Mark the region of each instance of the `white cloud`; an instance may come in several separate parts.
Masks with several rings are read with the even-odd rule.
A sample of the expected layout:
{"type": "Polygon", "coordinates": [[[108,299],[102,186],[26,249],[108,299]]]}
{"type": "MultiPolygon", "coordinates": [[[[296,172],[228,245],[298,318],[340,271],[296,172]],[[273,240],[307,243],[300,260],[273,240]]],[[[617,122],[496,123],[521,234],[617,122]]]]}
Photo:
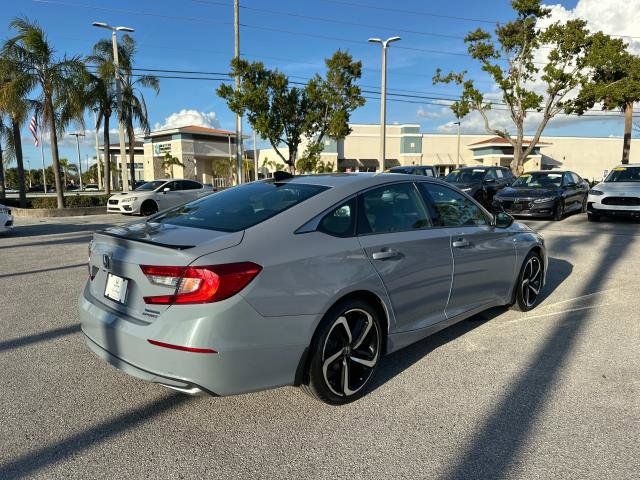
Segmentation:
{"type": "MultiPolygon", "coordinates": [[[[579,0],[574,9],[568,9],[561,5],[547,5],[551,10],[551,16],[539,22],[542,28],[558,21],[563,22],[578,18],[584,19],[587,23],[587,27],[591,32],[602,31],[611,35],[628,36],[623,38],[629,45],[629,49],[632,53],[640,54],[640,0],[579,0]]],[[[548,126],[577,125],[587,122],[610,120],[620,117],[618,112],[601,112],[608,117],[596,116],[574,116],[559,115],[552,119],[548,126]]],[[[497,106],[488,113],[491,127],[513,131],[514,126],[505,107],[497,106]]],[[[477,112],[473,112],[464,119],[461,126],[462,131],[470,133],[486,133],[483,119],[477,112]]],[[[536,127],[541,117],[538,113],[527,114],[525,127],[528,131],[536,127]]],[[[494,101],[501,102],[500,90],[494,84],[490,91],[484,94],[486,98],[494,101]]],[[[455,132],[457,127],[450,122],[439,126],[438,131],[449,133],[455,132]]],[[[542,63],[546,62],[549,49],[540,49],[534,61],[542,63]]],[[[545,91],[544,84],[540,79],[531,83],[528,87],[541,93],[545,91]]],[[[574,96],[577,92],[571,92],[567,98],[574,96]]]]}
{"type": "Polygon", "coordinates": [[[417,109],[416,115],[420,118],[429,119],[437,119],[445,117],[451,115],[451,110],[447,107],[441,107],[438,109],[426,109],[421,106],[417,109]]]}
{"type": "Polygon", "coordinates": [[[174,128],[193,125],[198,126],[202,126],[212,128],[220,128],[220,123],[215,112],[203,112],[192,109],[183,109],[178,112],[175,112],[165,118],[164,123],[156,123],[152,129],[156,130],[174,128]]]}

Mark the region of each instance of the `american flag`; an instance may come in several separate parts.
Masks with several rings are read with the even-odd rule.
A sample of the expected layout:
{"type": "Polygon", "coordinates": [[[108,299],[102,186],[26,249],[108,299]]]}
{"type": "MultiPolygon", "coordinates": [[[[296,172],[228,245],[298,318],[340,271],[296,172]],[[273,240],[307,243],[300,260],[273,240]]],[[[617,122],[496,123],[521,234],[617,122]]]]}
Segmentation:
{"type": "Polygon", "coordinates": [[[31,132],[34,139],[34,144],[37,148],[39,146],[39,142],[37,136],[37,129],[38,127],[37,120],[35,116],[33,116],[30,121],[29,126],[29,131],[31,132]]]}

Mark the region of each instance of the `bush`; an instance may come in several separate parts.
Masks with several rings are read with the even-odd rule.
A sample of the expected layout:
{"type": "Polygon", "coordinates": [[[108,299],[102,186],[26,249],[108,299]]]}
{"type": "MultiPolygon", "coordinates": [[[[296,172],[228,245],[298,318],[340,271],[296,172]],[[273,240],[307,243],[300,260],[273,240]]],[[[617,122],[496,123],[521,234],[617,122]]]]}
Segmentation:
{"type": "MultiPolygon", "coordinates": [[[[106,206],[109,196],[105,195],[71,195],[69,196],[65,196],[65,206],[69,208],[106,206]]],[[[57,201],[56,197],[36,197],[29,199],[31,208],[57,208],[57,201]]]]}

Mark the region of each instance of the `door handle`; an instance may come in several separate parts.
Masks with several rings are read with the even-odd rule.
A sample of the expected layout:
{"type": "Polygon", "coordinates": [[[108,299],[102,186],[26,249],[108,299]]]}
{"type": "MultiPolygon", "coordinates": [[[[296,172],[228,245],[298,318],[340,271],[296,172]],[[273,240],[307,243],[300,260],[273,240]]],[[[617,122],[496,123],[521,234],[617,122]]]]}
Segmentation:
{"type": "Polygon", "coordinates": [[[451,245],[455,248],[465,248],[470,246],[470,245],[469,241],[463,238],[457,238],[459,239],[453,241],[451,245]]]}
{"type": "Polygon", "coordinates": [[[372,253],[372,258],[375,260],[382,260],[389,259],[398,258],[401,256],[399,252],[394,250],[389,249],[387,250],[383,250],[376,252],[372,253]]]}

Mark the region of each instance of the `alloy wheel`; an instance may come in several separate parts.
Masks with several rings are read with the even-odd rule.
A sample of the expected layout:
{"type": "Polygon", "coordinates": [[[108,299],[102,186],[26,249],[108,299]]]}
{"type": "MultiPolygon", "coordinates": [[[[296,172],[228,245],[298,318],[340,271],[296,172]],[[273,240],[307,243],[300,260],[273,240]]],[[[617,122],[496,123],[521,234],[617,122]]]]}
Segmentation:
{"type": "Polygon", "coordinates": [[[380,331],[377,323],[367,311],[357,308],[346,311],[335,320],[326,337],[322,352],[322,372],[325,383],[332,393],[341,397],[349,397],[355,394],[363,388],[369,379],[379,359],[380,339],[380,331]]]}
{"type": "Polygon", "coordinates": [[[521,287],[522,298],[527,307],[530,308],[537,302],[538,297],[542,284],[542,268],[540,260],[537,256],[531,256],[524,267],[522,278],[521,287]]]}

